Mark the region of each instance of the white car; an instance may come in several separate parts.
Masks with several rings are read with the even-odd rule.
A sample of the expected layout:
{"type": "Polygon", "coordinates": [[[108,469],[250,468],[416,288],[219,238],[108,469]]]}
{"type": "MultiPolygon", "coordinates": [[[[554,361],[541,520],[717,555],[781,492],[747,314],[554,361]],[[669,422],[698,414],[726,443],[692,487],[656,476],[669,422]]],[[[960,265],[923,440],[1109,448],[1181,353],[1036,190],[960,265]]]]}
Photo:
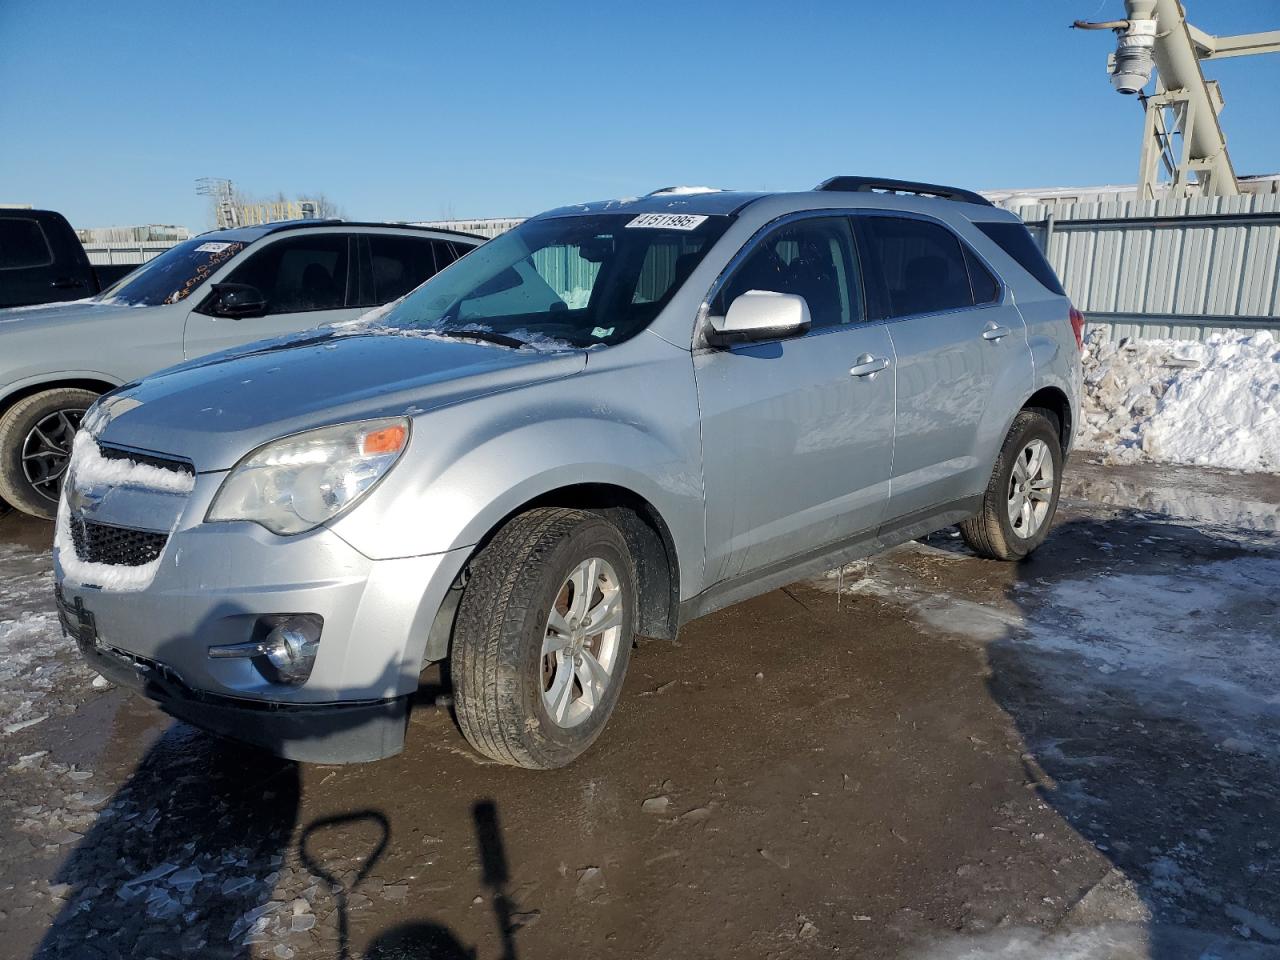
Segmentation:
{"type": "Polygon", "coordinates": [[[77,301],[0,311],[0,499],[27,513],[51,519],[55,513],[73,437],[86,410],[99,395],[125,383],[180,362],[256,340],[354,318],[376,306],[396,300],[481,243],[485,238],[445,230],[330,220],[298,220],[211,232],[174,246],[95,297],[77,301]]]}

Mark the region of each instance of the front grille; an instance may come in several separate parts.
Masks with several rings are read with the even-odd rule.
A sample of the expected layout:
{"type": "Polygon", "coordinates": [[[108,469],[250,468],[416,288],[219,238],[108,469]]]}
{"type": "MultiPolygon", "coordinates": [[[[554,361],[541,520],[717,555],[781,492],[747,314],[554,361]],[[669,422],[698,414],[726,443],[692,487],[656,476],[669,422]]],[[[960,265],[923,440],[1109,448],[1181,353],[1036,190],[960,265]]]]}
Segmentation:
{"type": "Polygon", "coordinates": [[[73,516],[70,521],[72,539],[76,555],[80,560],[85,562],[137,567],[152,562],[159,557],[168,539],[167,534],[144,531],[96,522],[73,516]]]}
{"type": "Polygon", "coordinates": [[[139,452],[99,443],[98,447],[101,456],[105,459],[112,459],[125,460],[189,475],[194,475],[194,469],[191,463],[180,459],[153,454],[139,452]]]}

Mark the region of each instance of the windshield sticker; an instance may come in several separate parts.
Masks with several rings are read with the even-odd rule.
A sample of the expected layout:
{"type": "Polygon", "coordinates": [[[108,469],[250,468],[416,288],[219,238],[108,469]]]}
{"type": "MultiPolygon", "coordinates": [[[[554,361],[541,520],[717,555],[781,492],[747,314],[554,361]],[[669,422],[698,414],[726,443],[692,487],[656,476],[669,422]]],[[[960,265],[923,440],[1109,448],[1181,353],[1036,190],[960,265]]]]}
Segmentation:
{"type": "Polygon", "coordinates": [[[191,276],[186,279],[182,286],[167,297],[163,302],[169,304],[180,302],[185,299],[213,273],[227,261],[239,253],[245,247],[245,243],[237,241],[228,243],[211,242],[203,244],[193,252],[205,252],[209,254],[206,261],[197,265],[191,276]],[[213,251],[208,248],[218,248],[213,251]]]}
{"type": "Polygon", "coordinates": [[[707,216],[697,215],[661,213],[640,214],[626,224],[626,228],[645,228],[668,229],[687,231],[693,230],[707,220],[707,216]]]}
{"type": "Polygon", "coordinates": [[[605,328],[597,326],[591,332],[592,338],[601,339],[611,336],[614,332],[615,328],[613,327],[605,328]]]}

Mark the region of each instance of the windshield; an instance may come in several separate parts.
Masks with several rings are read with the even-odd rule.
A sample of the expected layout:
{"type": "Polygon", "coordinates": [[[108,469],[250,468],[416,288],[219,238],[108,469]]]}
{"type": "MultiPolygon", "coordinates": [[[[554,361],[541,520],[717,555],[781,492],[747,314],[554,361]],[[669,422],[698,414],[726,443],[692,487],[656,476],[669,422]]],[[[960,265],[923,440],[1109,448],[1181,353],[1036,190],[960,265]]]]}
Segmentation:
{"type": "Polygon", "coordinates": [[[211,241],[207,239],[195,238],[172,247],[123,278],[99,296],[100,301],[138,306],[153,306],[178,302],[184,299],[215,271],[247,246],[244,241],[211,241]]]}
{"type": "Polygon", "coordinates": [[[730,217],[656,214],[607,214],[531,220],[483,245],[421,286],[379,322],[394,329],[464,333],[469,330],[500,334],[525,342],[550,339],[581,347],[622,342],[647,327],[730,223],[730,217]]]}

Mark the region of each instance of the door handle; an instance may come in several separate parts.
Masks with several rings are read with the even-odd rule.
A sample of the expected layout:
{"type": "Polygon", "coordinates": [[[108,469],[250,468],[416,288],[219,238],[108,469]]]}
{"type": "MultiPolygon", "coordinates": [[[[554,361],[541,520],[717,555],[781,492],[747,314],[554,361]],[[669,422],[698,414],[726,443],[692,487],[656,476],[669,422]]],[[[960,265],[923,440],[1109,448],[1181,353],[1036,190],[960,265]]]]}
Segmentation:
{"type": "Polygon", "coordinates": [[[1009,328],[998,324],[993,321],[989,321],[984,328],[982,332],[983,339],[990,341],[997,341],[1011,333],[1009,328]]]}
{"type": "Polygon", "coordinates": [[[871,377],[888,367],[890,362],[887,358],[875,357],[870,354],[863,354],[857,358],[854,365],[850,370],[850,374],[855,377],[871,377]]]}
{"type": "Polygon", "coordinates": [[[62,289],[81,287],[85,285],[85,281],[71,278],[59,278],[51,282],[51,287],[62,289]]]}

